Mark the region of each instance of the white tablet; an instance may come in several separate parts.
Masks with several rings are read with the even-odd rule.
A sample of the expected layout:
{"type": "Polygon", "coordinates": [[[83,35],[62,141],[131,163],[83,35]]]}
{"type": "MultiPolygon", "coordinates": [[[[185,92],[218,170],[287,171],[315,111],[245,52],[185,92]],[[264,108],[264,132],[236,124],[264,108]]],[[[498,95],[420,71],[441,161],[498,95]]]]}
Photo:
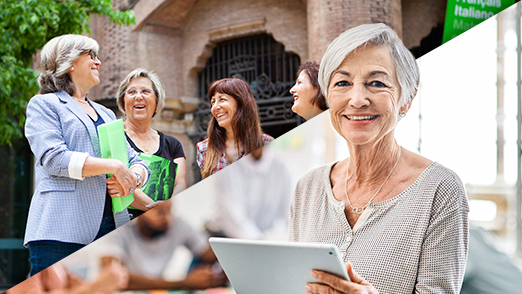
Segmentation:
{"type": "Polygon", "coordinates": [[[310,274],[313,269],[323,270],[343,278],[349,280],[344,263],[336,246],[327,244],[248,240],[225,238],[210,238],[209,242],[218,260],[237,294],[294,294],[305,293],[305,285],[309,282],[317,282],[310,274]]]}

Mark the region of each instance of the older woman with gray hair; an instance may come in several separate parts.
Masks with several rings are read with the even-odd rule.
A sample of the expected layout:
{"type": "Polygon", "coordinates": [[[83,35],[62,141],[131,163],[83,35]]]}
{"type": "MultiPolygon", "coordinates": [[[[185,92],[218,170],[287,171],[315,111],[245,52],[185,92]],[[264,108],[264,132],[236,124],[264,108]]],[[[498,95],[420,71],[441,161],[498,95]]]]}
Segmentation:
{"type": "Polygon", "coordinates": [[[382,23],[357,26],[343,33],[331,43],[323,57],[319,73],[320,86],[329,104],[332,126],[346,141],[350,154],[347,159],[313,170],[301,178],[297,186],[291,208],[290,238],[294,241],[328,243],[337,245],[345,260],[350,282],[321,271],[314,270],[311,275],[323,284],[310,283],[305,287],[308,293],[459,293],[466,263],[468,235],[468,205],[465,190],[459,178],[455,173],[439,164],[401,147],[394,138],[394,129],[398,122],[408,112],[419,83],[419,71],[415,60],[392,29],[382,23]]]}
{"type": "Polygon", "coordinates": [[[25,135],[35,156],[35,190],[30,206],[24,243],[30,250],[31,275],[35,274],[114,229],[114,228],[130,220],[127,211],[113,214],[111,196],[117,197],[129,195],[148,180],[149,170],[129,145],[127,149],[130,166],[116,159],[102,159],[97,132],[97,126],[116,119],[114,112],[86,98],[88,91],[99,82],[99,69],[101,62],[98,58],[99,43],[89,37],[78,35],[63,35],[52,39],[41,50],[40,73],[38,79],[41,91],[29,101],[26,114],[25,135]],[[106,179],[106,174],[112,174],[112,178],[106,179]]]}
{"type": "Polygon", "coordinates": [[[135,192],[135,200],[129,209],[132,217],[136,217],[163,201],[171,198],[171,196],[182,191],[187,188],[186,177],[185,156],[182,145],[179,140],[172,136],[167,135],[151,128],[152,119],[163,107],[165,103],[165,92],[163,84],[157,74],[150,72],[143,68],[139,68],[130,72],[120,84],[117,94],[117,103],[120,110],[125,114],[126,118],[124,125],[127,140],[136,152],[154,155],[166,159],[161,167],[155,170],[155,174],[160,176],[153,177],[155,186],[148,186],[146,192],[139,188],[135,192]]]}

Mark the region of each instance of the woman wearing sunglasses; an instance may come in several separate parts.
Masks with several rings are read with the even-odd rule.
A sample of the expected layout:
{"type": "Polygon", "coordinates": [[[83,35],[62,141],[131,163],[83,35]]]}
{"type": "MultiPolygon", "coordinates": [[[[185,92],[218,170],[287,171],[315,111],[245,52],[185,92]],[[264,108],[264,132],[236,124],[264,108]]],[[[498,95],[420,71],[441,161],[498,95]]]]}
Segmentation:
{"type": "Polygon", "coordinates": [[[35,190],[30,206],[24,243],[30,250],[31,276],[37,273],[114,229],[129,220],[128,212],[113,213],[111,197],[128,196],[148,180],[149,170],[128,144],[127,149],[130,167],[116,159],[102,159],[96,127],[117,118],[113,112],[87,98],[88,91],[99,82],[99,69],[101,62],[97,56],[99,45],[95,40],[82,35],[64,35],[52,39],[42,49],[38,81],[41,89],[28,103],[25,135],[35,156],[35,190]],[[105,174],[113,174],[108,180],[105,174]]]}

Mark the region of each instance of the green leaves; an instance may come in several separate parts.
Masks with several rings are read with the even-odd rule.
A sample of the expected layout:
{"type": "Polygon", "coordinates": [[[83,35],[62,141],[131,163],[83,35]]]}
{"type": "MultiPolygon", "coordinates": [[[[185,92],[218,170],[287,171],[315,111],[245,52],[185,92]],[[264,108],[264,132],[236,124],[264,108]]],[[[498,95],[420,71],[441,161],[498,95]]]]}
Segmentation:
{"type": "Polygon", "coordinates": [[[6,144],[11,145],[11,140],[22,135],[22,130],[25,119],[25,108],[29,99],[38,92],[37,77],[37,72],[31,69],[33,57],[44,44],[54,37],[65,34],[80,34],[84,32],[90,33],[89,24],[91,14],[106,16],[114,23],[121,25],[129,25],[135,22],[134,10],[118,11],[113,9],[111,0],[0,0],[0,130],[0,145],[6,144]]]}
{"type": "Polygon", "coordinates": [[[0,64],[2,64],[0,72],[0,128],[3,130],[0,133],[0,142],[10,144],[11,140],[22,135],[22,129],[25,118],[25,109],[28,99],[33,95],[23,95],[23,93],[30,93],[34,94],[38,91],[37,76],[36,72],[29,68],[25,67],[22,61],[17,59],[13,56],[5,55],[1,57],[0,64]]]}

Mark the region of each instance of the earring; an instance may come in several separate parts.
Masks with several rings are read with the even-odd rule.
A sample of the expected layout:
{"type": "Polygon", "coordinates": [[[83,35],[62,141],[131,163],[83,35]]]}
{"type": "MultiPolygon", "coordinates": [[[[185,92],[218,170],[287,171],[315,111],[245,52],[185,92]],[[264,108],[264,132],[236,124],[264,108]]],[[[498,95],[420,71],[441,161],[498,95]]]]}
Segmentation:
{"type": "Polygon", "coordinates": [[[406,112],[404,110],[400,112],[399,115],[402,119],[403,118],[406,116],[406,112]]]}
{"type": "Polygon", "coordinates": [[[74,70],[74,67],[71,67],[71,71],[74,70]]]}

